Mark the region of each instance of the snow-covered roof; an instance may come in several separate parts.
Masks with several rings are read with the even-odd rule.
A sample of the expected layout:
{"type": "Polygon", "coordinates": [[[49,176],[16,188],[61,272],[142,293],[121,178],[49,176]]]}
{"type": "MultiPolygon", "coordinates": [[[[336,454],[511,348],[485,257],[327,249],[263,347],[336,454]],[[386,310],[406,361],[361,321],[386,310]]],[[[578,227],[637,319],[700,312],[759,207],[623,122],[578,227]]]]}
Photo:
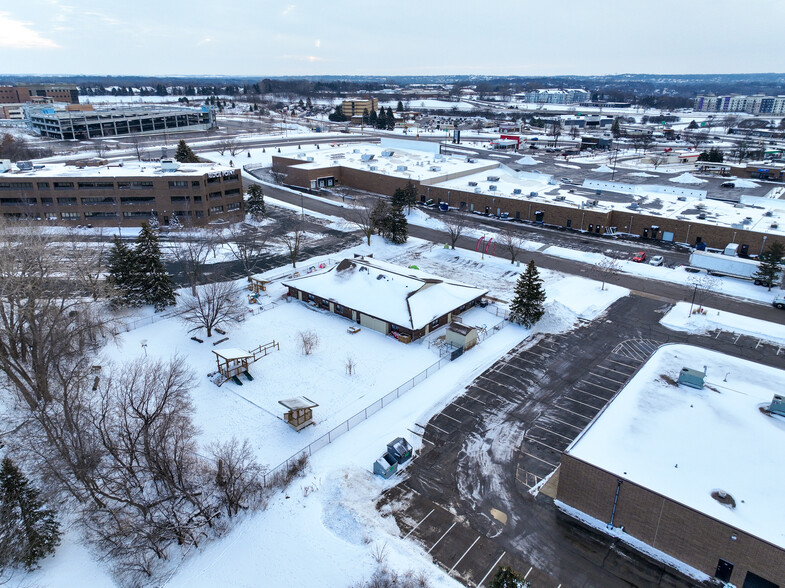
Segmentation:
{"type": "Polygon", "coordinates": [[[228,361],[239,360],[239,359],[248,358],[253,356],[253,354],[238,348],[225,348],[223,349],[217,349],[213,351],[216,355],[228,361]]]}
{"type": "Polygon", "coordinates": [[[370,258],[346,259],[326,272],[306,276],[288,281],[284,284],[334,302],[395,325],[413,330],[420,329],[440,317],[485,294],[487,290],[456,281],[450,280],[421,271],[396,265],[370,258]]]}
{"type": "Polygon", "coordinates": [[[224,165],[208,163],[181,163],[176,170],[162,171],[161,164],[157,162],[150,163],[128,162],[123,162],[122,165],[117,164],[97,166],[88,165],[83,167],[63,164],[47,164],[31,170],[18,170],[14,164],[12,171],[0,174],[1,181],[30,178],[61,177],[65,178],[72,177],[97,177],[101,176],[109,178],[117,177],[162,176],[188,176],[227,172],[237,172],[237,169],[224,165]]]}
{"type": "Polygon", "coordinates": [[[774,394],[785,389],[785,371],[688,345],[665,345],[657,351],[584,433],[575,440],[566,453],[771,543],[785,549],[785,515],[780,498],[785,481],[785,454],[779,450],[785,442],[785,418],[765,414],[759,409],[768,407],[774,394]],[[674,384],[682,367],[690,367],[702,371],[705,365],[707,370],[704,389],[696,389],[674,384]],[[736,501],[733,508],[713,499],[712,492],[723,490],[736,501]]]}

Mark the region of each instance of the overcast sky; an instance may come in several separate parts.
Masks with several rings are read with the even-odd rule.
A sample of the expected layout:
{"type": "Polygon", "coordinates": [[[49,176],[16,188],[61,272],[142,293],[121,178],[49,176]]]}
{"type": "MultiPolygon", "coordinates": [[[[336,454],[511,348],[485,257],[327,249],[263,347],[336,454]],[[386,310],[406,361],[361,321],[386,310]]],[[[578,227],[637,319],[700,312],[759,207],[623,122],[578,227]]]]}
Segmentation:
{"type": "Polygon", "coordinates": [[[424,75],[450,74],[531,75],[646,73],[744,73],[785,71],[782,25],[785,20],[785,0],[398,0],[362,3],[337,0],[297,0],[279,2],[255,0],[1,0],[0,13],[0,74],[197,75],[279,76],[288,75],[424,75]]]}

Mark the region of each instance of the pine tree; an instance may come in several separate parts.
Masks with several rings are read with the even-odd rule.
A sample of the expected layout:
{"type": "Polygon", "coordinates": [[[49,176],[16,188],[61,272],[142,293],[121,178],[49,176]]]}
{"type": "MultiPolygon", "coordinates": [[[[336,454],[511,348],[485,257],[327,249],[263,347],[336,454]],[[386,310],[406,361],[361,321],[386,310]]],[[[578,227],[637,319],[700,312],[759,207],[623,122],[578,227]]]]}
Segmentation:
{"type": "Polygon", "coordinates": [[[310,98],[311,97],[307,97],[306,102],[306,108],[309,110],[313,109],[312,108],[312,102],[310,98]]]}
{"type": "Polygon", "coordinates": [[[166,306],[175,305],[175,295],[172,280],[164,267],[157,234],[145,223],[136,241],[135,251],[134,280],[138,286],[142,295],[142,301],[146,304],[152,304],[157,312],[164,310],[166,306]]]}
{"type": "Polygon", "coordinates": [[[368,124],[376,129],[378,120],[378,116],[375,110],[371,110],[369,114],[369,119],[368,124]]]}
{"type": "Polygon", "coordinates": [[[376,128],[381,129],[387,129],[387,117],[385,109],[381,106],[377,119],[376,124],[376,128]]]}
{"type": "Polygon", "coordinates": [[[403,101],[398,101],[396,112],[404,112],[404,108],[402,102],[403,101]]]}
{"type": "Polygon", "coordinates": [[[108,276],[107,280],[111,288],[109,297],[111,305],[118,306],[136,306],[141,304],[140,293],[134,278],[135,272],[135,252],[116,236],[109,252],[108,267],[108,276]]]}
{"type": "Polygon", "coordinates": [[[199,161],[198,157],[194,153],[184,140],[181,139],[178,144],[177,150],[176,151],[175,158],[178,162],[185,163],[198,163],[199,161]]]}
{"type": "Polygon", "coordinates": [[[539,273],[533,260],[528,265],[526,270],[519,278],[514,289],[514,297],[510,305],[510,321],[529,328],[541,319],[544,314],[545,293],[539,273]]]}
{"type": "Polygon", "coordinates": [[[398,244],[402,244],[406,242],[408,238],[408,223],[405,215],[404,215],[402,207],[394,206],[388,219],[389,237],[392,243],[398,244]]]}
{"type": "Polygon", "coordinates": [[[616,117],[613,122],[611,128],[611,132],[614,138],[618,138],[621,134],[620,124],[619,117],[616,117]]]}
{"type": "Polygon", "coordinates": [[[388,107],[387,111],[386,122],[386,126],[387,130],[393,130],[395,127],[395,118],[391,108],[392,107],[388,107]]]}
{"type": "Polygon", "coordinates": [[[781,273],[783,264],[783,258],[785,255],[785,246],[778,242],[773,242],[759,257],[759,267],[753,278],[763,284],[768,286],[769,292],[773,284],[777,283],[781,273]]]}
{"type": "Polygon", "coordinates": [[[528,588],[530,585],[519,573],[508,567],[504,566],[498,570],[489,584],[489,588],[528,588]]]}
{"type": "Polygon", "coordinates": [[[246,212],[256,221],[260,221],[266,217],[266,211],[263,191],[260,185],[256,184],[252,184],[247,191],[248,197],[246,201],[246,212]]]}
{"type": "Polygon", "coordinates": [[[695,130],[699,128],[698,125],[695,120],[692,120],[689,124],[687,128],[689,130],[695,130]]]}
{"type": "Polygon", "coordinates": [[[0,532],[0,553],[10,555],[10,561],[0,561],[0,564],[23,565],[29,570],[34,569],[39,561],[54,552],[60,540],[59,524],[56,520],[54,511],[44,508],[44,503],[39,499],[40,491],[31,485],[29,481],[13,463],[10,458],[4,457],[0,469],[0,532]]]}
{"type": "Polygon", "coordinates": [[[363,125],[369,126],[370,122],[370,117],[369,113],[367,109],[363,109],[362,120],[363,125]]]}

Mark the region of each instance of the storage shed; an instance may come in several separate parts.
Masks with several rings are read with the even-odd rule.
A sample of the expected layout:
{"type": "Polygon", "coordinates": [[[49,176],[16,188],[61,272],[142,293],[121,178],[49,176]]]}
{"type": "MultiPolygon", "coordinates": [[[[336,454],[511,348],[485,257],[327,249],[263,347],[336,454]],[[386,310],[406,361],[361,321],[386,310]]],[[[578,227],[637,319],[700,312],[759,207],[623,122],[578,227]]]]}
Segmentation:
{"type": "Polygon", "coordinates": [[[461,348],[465,351],[477,344],[478,340],[478,328],[453,321],[446,330],[445,342],[457,348],[461,348]]]}
{"type": "Polygon", "coordinates": [[[297,432],[309,425],[313,424],[313,416],[312,409],[318,406],[318,404],[303,396],[293,398],[279,401],[279,403],[289,410],[284,415],[284,420],[292,426],[297,432]]]}

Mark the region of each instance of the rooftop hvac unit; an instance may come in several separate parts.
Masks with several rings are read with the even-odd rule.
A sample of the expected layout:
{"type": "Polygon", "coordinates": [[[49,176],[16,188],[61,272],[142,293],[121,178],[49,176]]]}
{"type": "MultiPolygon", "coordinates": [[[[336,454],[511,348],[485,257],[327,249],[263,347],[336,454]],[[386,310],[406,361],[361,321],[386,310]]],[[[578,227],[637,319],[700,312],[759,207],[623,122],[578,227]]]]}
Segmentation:
{"type": "Polygon", "coordinates": [[[161,168],[162,172],[173,172],[178,170],[180,163],[172,159],[161,159],[161,168]]]}
{"type": "Polygon", "coordinates": [[[437,172],[441,170],[441,167],[439,166],[430,166],[429,171],[437,172]]]}
{"type": "MultiPolygon", "coordinates": [[[[768,217],[772,217],[773,216],[773,212],[769,210],[769,211],[764,212],[764,216],[768,217]]],[[[2,169],[2,162],[0,162],[0,169],[2,169]]]]}
{"type": "Polygon", "coordinates": [[[637,203],[635,202],[633,202],[629,204],[628,208],[632,210],[638,210],[639,207],[637,203]]]}
{"type": "Polygon", "coordinates": [[[472,158],[468,157],[466,159],[466,163],[476,163],[476,160],[472,158]]]}
{"type": "Polygon", "coordinates": [[[497,186],[495,185],[490,185],[489,188],[490,191],[495,191],[497,190],[497,186]]]}
{"type": "Polygon", "coordinates": [[[371,166],[369,166],[369,170],[372,171],[377,171],[378,169],[378,167],[373,165],[371,166]]]}
{"type": "Polygon", "coordinates": [[[487,181],[492,182],[496,181],[497,183],[500,179],[500,177],[496,176],[488,176],[487,179],[487,181]]]}
{"type": "Polygon", "coordinates": [[[315,161],[313,160],[315,159],[311,156],[307,156],[306,159],[306,161],[311,162],[315,161]]]}
{"type": "Polygon", "coordinates": [[[407,171],[408,167],[405,165],[399,165],[398,167],[397,165],[396,171],[401,172],[407,171]]]}
{"type": "Polygon", "coordinates": [[[769,411],[778,415],[785,416],[785,397],[779,394],[775,394],[769,407],[769,411]]]}
{"type": "Polygon", "coordinates": [[[476,181],[470,181],[469,180],[468,185],[473,187],[478,185],[476,181]]]}
{"type": "Polygon", "coordinates": [[[9,159],[0,159],[0,173],[4,173],[9,171],[10,169],[11,171],[11,160],[9,159]]]}
{"type": "Polygon", "coordinates": [[[558,196],[557,196],[553,199],[556,201],[565,201],[566,199],[566,197],[562,195],[558,196]]]}
{"type": "Polygon", "coordinates": [[[390,150],[385,150],[381,152],[381,156],[384,157],[391,157],[394,155],[394,151],[390,150]]]}
{"type": "Polygon", "coordinates": [[[513,194],[515,195],[519,195],[523,192],[521,191],[523,190],[515,188],[517,189],[513,189],[513,194]]]}
{"type": "Polygon", "coordinates": [[[706,214],[705,213],[702,213],[698,214],[698,219],[703,220],[707,219],[706,218],[706,214]]]}
{"type": "Polygon", "coordinates": [[[479,188],[475,188],[474,191],[476,193],[480,193],[483,191],[479,188]]]}
{"type": "Polygon", "coordinates": [[[360,150],[356,148],[354,150],[353,148],[353,153],[360,153],[360,150]]]}
{"type": "Polygon", "coordinates": [[[362,154],[361,157],[361,161],[365,162],[370,161],[375,158],[373,154],[362,154]]]}
{"type": "Polygon", "coordinates": [[[530,198],[531,197],[536,197],[538,196],[538,192],[533,191],[529,193],[530,198]]]}
{"type": "Polygon", "coordinates": [[[19,161],[16,165],[18,169],[24,171],[28,171],[33,169],[33,165],[31,161],[19,161]]]}

